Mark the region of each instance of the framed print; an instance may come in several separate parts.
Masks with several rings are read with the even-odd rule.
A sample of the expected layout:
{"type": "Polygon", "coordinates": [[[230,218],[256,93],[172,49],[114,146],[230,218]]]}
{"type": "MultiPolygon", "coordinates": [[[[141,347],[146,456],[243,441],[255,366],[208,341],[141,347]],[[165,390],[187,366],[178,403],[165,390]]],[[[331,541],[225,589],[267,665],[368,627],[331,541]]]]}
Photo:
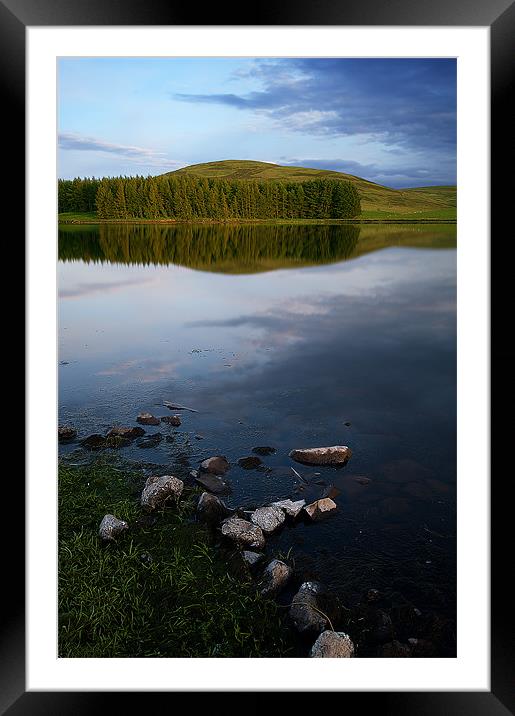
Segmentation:
{"type": "MultiPolygon", "coordinates": [[[[507,104],[513,75],[514,5],[504,1],[481,6],[366,3],[277,9],[227,22],[208,9],[200,25],[185,11],[153,3],[68,5],[2,0],[0,10],[8,144],[17,152],[9,201],[27,218],[27,494],[15,483],[10,505],[26,504],[26,577],[12,579],[2,639],[2,713],[88,713],[111,692],[344,691],[392,713],[507,714],[513,710],[510,609],[506,581],[508,526],[503,479],[491,480],[490,457],[507,451],[507,425],[499,425],[490,442],[490,359],[502,394],[509,394],[511,355],[504,347],[489,353],[489,246],[508,200],[509,186],[496,170],[512,135],[507,104]],[[21,147],[26,146],[26,213],[22,204],[21,147]]],[[[6,555],[8,573],[23,563],[19,525],[6,555]]],[[[509,282],[501,272],[496,282],[498,308],[509,303],[509,282]]]]}

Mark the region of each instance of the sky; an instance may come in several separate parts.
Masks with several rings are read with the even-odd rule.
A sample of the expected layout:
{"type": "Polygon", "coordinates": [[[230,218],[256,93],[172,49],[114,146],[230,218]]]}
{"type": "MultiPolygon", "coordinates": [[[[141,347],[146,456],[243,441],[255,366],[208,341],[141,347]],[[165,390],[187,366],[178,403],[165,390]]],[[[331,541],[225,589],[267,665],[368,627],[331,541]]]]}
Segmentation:
{"type": "Polygon", "coordinates": [[[247,58],[141,58],[60,58],[58,64],[58,170],[60,179],[81,176],[157,175],[192,164],[229,159],[245,159],[341,171],[396,188],[456,183],[456,63],[455,59],[247,58]]]}

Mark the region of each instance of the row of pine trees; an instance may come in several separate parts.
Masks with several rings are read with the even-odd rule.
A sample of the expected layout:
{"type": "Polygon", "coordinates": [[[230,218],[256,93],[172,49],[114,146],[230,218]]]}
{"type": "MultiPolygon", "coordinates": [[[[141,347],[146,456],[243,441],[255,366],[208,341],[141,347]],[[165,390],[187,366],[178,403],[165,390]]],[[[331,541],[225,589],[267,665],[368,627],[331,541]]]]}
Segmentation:
{"type": "Polygon", "coordinates": [[[58,212],[88,212],[97,211],[99,219],[173,219],[184,220],[207,219],[221,220],[240,219],[345,219],[357,217],[361,212],[359,194],[354,185],[347,181],[332,179],[316,179],[304,182],[231,180],[214,178],[205,178],[188,175],[165,175],[156,177],[123,177],[96,179],[59,180],[58,193],[58,212]]]}

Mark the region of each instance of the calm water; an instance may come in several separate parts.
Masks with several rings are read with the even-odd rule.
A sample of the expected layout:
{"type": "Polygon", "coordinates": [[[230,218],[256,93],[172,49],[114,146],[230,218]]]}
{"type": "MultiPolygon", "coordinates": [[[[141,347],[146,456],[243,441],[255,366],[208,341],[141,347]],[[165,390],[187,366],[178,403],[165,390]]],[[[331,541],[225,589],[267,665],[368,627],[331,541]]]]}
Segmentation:
{"type": "MultiPolygon", "coordinates": [[[[233,463],[257,445],[273,445],[277,454],[263,460],[272,471],[246,471],[234,465],[227,475],[232,485],[229,505],[253,507],[277,498],[318,496],[319,479],[338,488],[338,513],[323,522],[287,529],[268,542],[272,550],[286,552],[291,548],[298,568],[321,578],[350,602],[368,588],[384,589],[390,598],[452,617],[455,608],[456,346],[456,243],[454,226],[367,226],[357,227],[169,227],[143,226],[63,227],[59,235],[59,375],[60,423],[75,425],[81,437],[106,430],[114,424],[134,424],[137,413],[172,414],[155,403],[168,400],[196,408],[199,413],[181,412],[182,427],[146,427],[147,433],[161,432],[164,439],[157,448],[143,449],[135,445],[121,451],[127,458],[170,466],[170,472],[182,477],[209,455],[224,454],[233,463]],[[291,448],[348,444],[354,453],[346,468],[305,468],[287,458],[291,448]],[[313,484],[301,493],[291,465],[313,484]]],[[[78,449],[76,444],[60,448],[65,454],[78,449]]]]}

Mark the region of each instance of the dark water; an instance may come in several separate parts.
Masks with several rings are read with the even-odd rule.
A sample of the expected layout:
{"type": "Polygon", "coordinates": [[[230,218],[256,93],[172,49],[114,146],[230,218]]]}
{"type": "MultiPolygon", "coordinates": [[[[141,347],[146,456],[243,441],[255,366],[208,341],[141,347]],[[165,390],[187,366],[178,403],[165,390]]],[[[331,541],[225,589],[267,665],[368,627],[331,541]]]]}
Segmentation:
{"type": "MultiPolygon", "coordinates": [[[[199,413],[181,412],[182,427],[147,427],[147,433],[161,432],[164,439],[157,448],[143,449],[134,445],[120,452],[129,458],[165,465],[181,477],[207,456],[223,453],[233,463],[259,444],[276,447],[276,454],[263,460],[271,471],[246,471],[234,465],[227,475],[232,485],[231,506],[256,506],[277,498],[318,496],[318,479],[339,489],[337,514],[324,521],[285,530],[269,541],[272,551],[291,552],[299,569],[322,579],[351,603],[370,587],[383,590],[394,603],[406,603],[453,618],[455,608],[456,448],[456,243],[455,226],[347,226],[171,227],[119,226],[63,227],[59,235],[59,360],[60,423],[75,425],[81,437],[120,424],[133,425],[138,412],[171,413],[155,405],[164,399],[196,408],[199,413]],[[350,445],[354,455],[344,469],[302,467],[287,458],[291,448],[338,444],[350,445]],[[313,485],[301,493],[292,465],[313,485]]],[[[77,449],[76,444],[60,448],[67,453],[77,449]]]]}

